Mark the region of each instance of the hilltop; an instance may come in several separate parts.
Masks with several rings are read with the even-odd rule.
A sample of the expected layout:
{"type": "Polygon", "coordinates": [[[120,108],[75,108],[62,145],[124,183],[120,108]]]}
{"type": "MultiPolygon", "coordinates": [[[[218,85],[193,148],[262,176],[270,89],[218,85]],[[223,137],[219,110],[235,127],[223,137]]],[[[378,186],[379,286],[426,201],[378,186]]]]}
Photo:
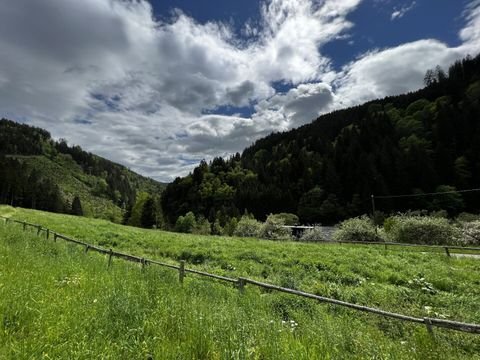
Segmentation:
{"type": "Polygon", "coordinates": [[[80,201],[82,213],[87,216],[107,219],[117,222],[121,222],[126,212],[133,208],[138,200],[144,201],[149,196],[157,198],[166,185],[140,175],[119,164],[85,151],[79,146],[69,146],[64,139],[57,141],[53,140],[49,132],[43,129],[3,119],[0,122],[0,203],[56,212],[72,212],[72,205],[77,197],[80,201]]]}

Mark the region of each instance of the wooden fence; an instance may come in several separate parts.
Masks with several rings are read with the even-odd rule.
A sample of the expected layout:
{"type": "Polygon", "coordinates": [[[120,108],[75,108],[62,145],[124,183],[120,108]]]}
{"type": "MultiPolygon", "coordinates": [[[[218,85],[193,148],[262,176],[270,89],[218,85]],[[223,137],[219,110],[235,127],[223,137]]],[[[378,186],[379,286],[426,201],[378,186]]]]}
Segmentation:
{"type": "Polygon", "coordinates": [[[103,254],[108,255],[108,267],[112,266],[112,261],[114,257],[141,264],[142,268],[149,264],[165,267],[179,271],[179,280],[182,284],[187,273],[199,275],[234,284],[242,293],[245,289],[246,285],[251,285],[266,289],[272,290],[312,299],[325,303],[331,304],[395,319],[424,325],[431,334],[433,334],[433,327],[437,327],[475,334],[480,334],[480,324],[473,324],[428,317],[420,318],[386,311],[379,309],[342,301],[296,290],[282,287],[242,277],[236,279],[209,273],[193,269],[189,269],[185,267],[185,261],[181,260],[179,265],[175,265],[119,252],[104,248],[68,237],[50,230],[39,225],[0,216],[5,220],[5,225],[10,222],[21,224],[24,230],[30,227],[36,230],[37,236],[44,232],[47,240],[52,237],[55,242],[59,239],[85,247],[85,252],[94,251],[103,254]]]}
{"type": "MultiPolygon", "coordinates": [[[[469,254],[472,252],[476,252],[480,253],[480,247],[454,246],[456,245],[434,245],[411,243],[388,242],[386,241],[346,241],[326,239],[318,240],[309,241],[307,242],[318,244],[340,244],[364,245],[383,246],[386,250],[390,247],[407,247],[419,249],[438,250],[444,251],[447,256],[451,256],[450,250],[452,250],[457,254],[469,254]]],[[[299,230],[314,229],[314,226],[282,226],[285,228],[291,229],[292,231],[299,230]]]]}
{"type": "Polygon", "coordinates": [[[472,252],[476,252],[480,253],[480,247],[472,247],[449,245],[428,245],[409,243],[388,242],[358,241],[346,241],[324,240],[319,241],[315,241],[316,244],[320,243],[333,244],[347,244],[366,245],[383,246],[387,250],[389,246],[392,247],[407,247],[420,249],[437,250],[445,251],[445,254],[450,257],[451,255],[450,249],[454,251],[459,254],[466,254],[472,252]]]}

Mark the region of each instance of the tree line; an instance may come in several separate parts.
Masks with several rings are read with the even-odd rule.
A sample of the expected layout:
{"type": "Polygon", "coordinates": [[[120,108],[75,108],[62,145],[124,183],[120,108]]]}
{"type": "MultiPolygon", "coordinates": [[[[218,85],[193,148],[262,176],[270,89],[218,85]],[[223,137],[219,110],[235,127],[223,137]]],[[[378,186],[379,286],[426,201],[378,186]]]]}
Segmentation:
{"type": "MultiPolygon", "coordinates": [[[[225,226],[232,217],[238,218],[247,211],[263,221],[270,213],[297,213],[301,222],[331,224],[346,218],[370,212],[372,194],[378,195],[417,194],[475,188],[480,182],[480,56],[455,62],[446,72],[439,67],[427,72],[424,80],[426,87],[416,92],[369,102],[363,105],[323,115],[313,122],[288,132],[274,133],[259,140],[240,154],[236,154],[228,159],[216,158],[209,163],[203,161],[187,176],[178,178],[167,187],[162,196],[162,206],[166,222],[173,227],[179,217],[191,212],[213,224],[218,222],[225,226]]],[[[410,209],[445,210],[454,215],[461,211],[479,212],[480,208],[479,193],[467,195],[386,199],[377,202],[378,209],[387,213],[410,209]]]]}
{"type": "MultiPolygon", "coordinates": [[[[60,184],[56,182],[55,176],[41,166],[42,162],[36,162],[37,157],[46,157],[62,167],[66,174],[70,171],[64,160],[70,163],[78,165],[85,174],[89,175],[89,181],[93,182],[91,194],[83,196],[95,196],[107,199],[123,210],[124,214],[131,213],[133,208],[138,204],[143,193],[151,194],[152,200],[157,202],[162,189],[163,185],[153,180],[134,173],[125,167],[83,150],[80,146],[69,146],[64,138],[57,141],[53,140],[49,132],[43,129],[1,118],[0,123],[0,203],[55,212],[72,213],[78,215],[84,215],[84,210],[79,196],[65,193],[60,184]]],[[[160,215],[159,206],[155,206],[154,211],[160,215]]],[[[144,224],[152,222],[145,220],[144,224]]],[[[133,220],[134,224],[141,224],[133,220]]]]}

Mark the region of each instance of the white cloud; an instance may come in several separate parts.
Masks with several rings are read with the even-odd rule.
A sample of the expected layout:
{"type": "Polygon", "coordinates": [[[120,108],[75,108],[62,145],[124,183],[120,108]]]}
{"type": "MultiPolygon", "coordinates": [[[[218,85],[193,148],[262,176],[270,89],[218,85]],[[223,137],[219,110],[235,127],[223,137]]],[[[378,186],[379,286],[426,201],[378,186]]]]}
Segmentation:
{"type": "Polygon", "coordinates": [[[421,85],[424,72],[438,63],[445,66],[453,60],[478,50],[480,34],[478,1],[472,2],[465,15],[467,24],[459,35],[463,42],[462,46],[453,49],[436,40],[427,39],[388,49],[371,51],[336,72],[331,69],[331,60],[322,54],[321,46],[348,33],[354,26],[345,17],[360,4],[360,0],[270,0],[262,5],[261,22],[245,24],[246,40],[239,38],[227,24],[213,22],[200,24],[179,11],[168,22],[154,19],[151,6],[146,0],[85,0],[81,1],[49,0],[16,0],[12,2],[0,2],[0,108],[4,115],[28,121],[87,149],[161,180],[169,180],[190,170],[198,160],[240,151],[258,138],[271,132],[299,126],[328,111],[374,98],[415,89],[421,85]],[[224,106],[240,107],[254,105],[252,117],[216,115],[210,113],[224,106]],[[273,84],[283,82],[294,87],[284,94],[275,92],[273,84]]]}
{"type": "Polygon", "coordinates": [[[472,51],[478,51],[478,45],[480,42],[480,0],[475,0],[470,2],[465,11],[464,16],[467,21],[467,25],[461,30],[460,35],[461,40],[464,42],[464,46],[472,48],[472,51]]]}
{"type": "Polygon", "coordinates": [[[343,71],[338,74],[335,82],[336,94],[341,100],[341,106],[348,106],[389,95],[401,94],[422,87],[425,71],[439,65],[446,67],[456,59],[466,55],[462,48],[450,48],[446,45],[436,40],[421,40],[389,49],[373,51],[368,53],[344,67],[343,71]]]}
{"type": "Polygon", "coordinates": [[[394,7],[394,10],[392,14],[391,15],[391,20],[394,20],[402,18],[406,13],[410,11],[417,6],[416,1],[413,1],[411,4],[402,6],[400,8],[396,7],[394,7]]]}
{"type": "MultiPolygon", "coordinates": [[[[185,172],[182,164],[192,165],[185,159],[207,157],[219,150],[227,152],[241,149],[259,136],[275,130],[271,121],[257,115],[254,120],[223,116],[217,117],[201,115],[223,106],[245,106],[270,97],[275,93],[270,83],[280,81],[297,84],[307,81],[317,81],[329,67],[329,60],[318,51],[319,47],[353,26],[344,17],[357,6],[360,0],[272,0],[263,6],[261,24],[248,30],[252,38],[247,42],[239,40],[228,25],[214,22],[200,24],[179,11],[168,22],[154,19],[151,6],[146,0],[84,0],[80,2],[57,0],[0,2],[0,47],[2,54],[0,65],[0,107],[5,115],[23,119],[50,130],[56,137],[63,137],[92,151],[164,180],[185,172]],[[171,166],[176,158],[178,167],[171,166]]],[[[301,109],[293,109],[291,114],[302,114],[301,109]]]]}
{"type": "Polygon", "coordinates": [[[372,51],[363,55],[343,68],[341,72],[336,75],[334,82],[334,91],[339,102],[333,106],[339,108],[359,104],[366,101],[391,95],[395,95],[421,88],[426,70],[435,68],[438,64],[445,69],[455,61],[469,55],[476,55],[480,50],[480,1],[475,0],[468,6],[464,15],[467,21],[466,26],[460,31],[459,36],[463,43],[457,47],[451,47],[437,40],[427,39],[404,44],[396,47],[372,51]]]}
{"type": "Polygon", "coordinates": [[[328,111],[333,104],[334,98],[331,86],[322,82],[318,83],[301,84],[297,87],[291,89],[285,94],[277,94],[270,98],[262,101],[255,107],[256,111],[254,117],[257,121],[260,119],[268,119],[268,123],[273,126],[278,130],[285,130],[302,125],[309,122],[318,117],[320,113],[324,113],[328,111]]]}

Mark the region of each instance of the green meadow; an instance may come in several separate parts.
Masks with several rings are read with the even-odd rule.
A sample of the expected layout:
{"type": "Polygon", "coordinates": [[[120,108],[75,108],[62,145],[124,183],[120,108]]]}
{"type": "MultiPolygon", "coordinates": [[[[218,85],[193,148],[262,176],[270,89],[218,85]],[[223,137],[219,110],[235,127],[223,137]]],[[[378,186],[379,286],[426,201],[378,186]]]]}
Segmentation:
{"type": "MultiPolygon", "coordinates": [[[[480,336],[436,328],[432,337],[425,327],[292,296],[247,286],[243,294],[231,285],[188,274],[183,286],[179,284],[177,271],[151,265],[145,268],[116,259],[108,269],[106,256],[85,252],[82,247],[38,237],[33,230],[24,232],[21,225],[0,223],[0,359],[329,359],[480,359],[480,336]]],[[[236,278],[241,276],[337,299],[413,316],[442,318],[480,324],[480,260],[469,258],[449,258],[441,253],[404,251],[400,249],[386,251],[380,247],[314,244],[180,234],[122,226],[106,221],[0,206],[0,215],[39,224],[71,237],[108,248],[174,264],[185,259],[187,267],[236,278]]]]}

